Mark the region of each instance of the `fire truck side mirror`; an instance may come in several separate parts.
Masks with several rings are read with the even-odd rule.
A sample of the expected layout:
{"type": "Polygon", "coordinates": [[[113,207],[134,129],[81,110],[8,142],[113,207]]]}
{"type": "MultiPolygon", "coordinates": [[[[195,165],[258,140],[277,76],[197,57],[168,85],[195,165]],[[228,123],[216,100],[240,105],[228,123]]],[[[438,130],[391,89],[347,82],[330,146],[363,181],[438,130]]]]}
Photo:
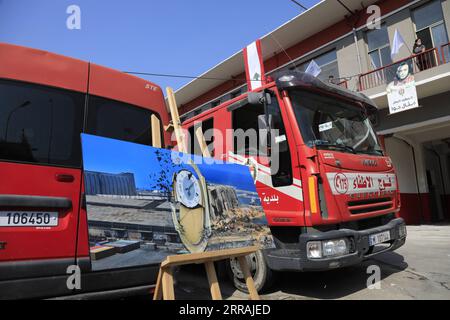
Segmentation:
{"type": "Polygon", "coordinates": [[[267,133],[272,127],[273,117],[274,116],[270,115],[267,117],[265,116],[267,115],[262,115],[258,116],[258,129],[261,131],[266,130],[267,133]],[[268,119],[269,123],[267,123],[267,119],[268,119]]]}
{"type": "Polygon", "coordinates": [[[379,112],[377,108],[373,106],[366,105],[365,108],[365,113],[366,115],[369,119],[374,127],[378,127],[379,123],[379,112]]]}
{"type": "Polygon", "coordinates": [[[270,105],[271,103],[271,96],[269,93],[263,92],[249,92],[247,98],[249,104],[252,105],[263,105],[265,104],[270,105]]]}
{"type": "Polygon", "coordinates": [[[270,152],[269,152],[268,148],[270,148],[272,144],[271,138],[272,140],[272,138],[270,133],[272,128],[273,120],[272,114],[271,116],[270,114],[267,118],[266,115],[261,115],[259,116],[258,117],[259,144],[259,148],[260,152],[262,151],[268,156],[270,152]],[[268,119],[268,124],[267,122],[268,119]]]}

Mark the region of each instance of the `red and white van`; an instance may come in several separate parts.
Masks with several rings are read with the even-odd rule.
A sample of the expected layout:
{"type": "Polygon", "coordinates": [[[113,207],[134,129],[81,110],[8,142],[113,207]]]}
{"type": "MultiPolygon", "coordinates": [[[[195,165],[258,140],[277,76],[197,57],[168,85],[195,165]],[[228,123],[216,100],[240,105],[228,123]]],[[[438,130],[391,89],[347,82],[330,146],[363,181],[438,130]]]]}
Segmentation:
{"type": "Polygon", "coordinates": [[[158,86],[145,80],[94,64],[35,49],[0,43],[0,277],[0,299],[52,297],[84,292],[95,292],[154,284],[159,266],[138,266],[122,270],[107,270],[100,272],[91,272],[86,209],[83,203],[83,180],[80,136],[81,132],[148,145],[152,143],[150,120],[152,115],[156,115],[164,125],[169,122],[162,91],[158,86]],[[82,291],[70,291],[66,285],[68,266],[79,266],[82,273],[82,291]]]}

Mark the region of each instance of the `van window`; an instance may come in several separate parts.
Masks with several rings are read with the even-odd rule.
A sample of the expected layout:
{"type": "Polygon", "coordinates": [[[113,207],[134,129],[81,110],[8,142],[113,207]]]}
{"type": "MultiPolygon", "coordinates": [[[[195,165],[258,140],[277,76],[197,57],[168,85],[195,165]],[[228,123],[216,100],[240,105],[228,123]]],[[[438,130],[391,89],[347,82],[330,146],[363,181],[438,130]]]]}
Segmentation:
{"type": "Polygon", "coordinates": [[[209,147],[210,156],[214,156],[214,141],[215,137],[214,137],[212,129],[214,129],[214,119],[210,118],[201,122],[197,122],[192,126],[188,128],[189,136],[190,140],[189,151],[192,154],[198,155],[202,156],[202,152],[195,133],[200,126],[205,137],[206,143],[209,147]]]}
{"type": "Polygon", "coordinates": [[[152,145],[151,124],[151,116],[154,112],[128,104],[95,96],[90,96],[89,100],[87,128],[87,133],[99,136],[150,146],[152,145]]]}
{"type": "Polygon", "coordinates": [[[82,130],[85,96],[84,94],[32,84],[14,81],[0,80],[0,160],[48,165],[75,167],[81,167],[81,153],[80,134],[82,130]]]}

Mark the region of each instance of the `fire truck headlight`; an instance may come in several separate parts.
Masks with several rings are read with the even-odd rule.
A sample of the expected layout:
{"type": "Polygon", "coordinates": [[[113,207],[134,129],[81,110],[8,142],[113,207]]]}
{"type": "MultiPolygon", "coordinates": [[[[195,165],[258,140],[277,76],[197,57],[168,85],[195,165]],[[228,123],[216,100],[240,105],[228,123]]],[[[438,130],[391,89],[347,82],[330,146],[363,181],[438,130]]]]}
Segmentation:
{"type": "Polygon", "coordinates": [[[324,241],[323,244],[323,255],[324,257],[328,257],[343,256],[349,254],[349,250],[348,241],[344,239],[337,239],[339,240],[334,240],[324,241]]]}
{"type": "Polygon", "coordinates": [[[336,257],[348,255],[350,252],[350,247],[348,239],[338,239],[336,240],[317,241],[307,242],[307,255],[308,259],[318,259],[336,257]]]}
{"type": "Polygon", "coordinates": [[[319,241],[314,241],[312,242],[308,242],[307,245],[307,257],[310,259],[318,259],[322,258],[322,243],[319,241]]]}

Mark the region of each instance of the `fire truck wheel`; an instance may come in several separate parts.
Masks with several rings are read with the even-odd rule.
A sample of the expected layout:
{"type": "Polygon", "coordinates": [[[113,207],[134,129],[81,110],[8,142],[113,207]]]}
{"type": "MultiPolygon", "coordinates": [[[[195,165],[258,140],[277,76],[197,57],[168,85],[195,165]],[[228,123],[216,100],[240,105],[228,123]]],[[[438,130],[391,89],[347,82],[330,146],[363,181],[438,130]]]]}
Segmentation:
{"type": "MultiPolygon", "coordinates": [[[[247,262],[249,266],[254,282],[257,292],[263,292],[269,289],[273,285],[275,278],[275,272],[269,268],[267,264],[261,251],[259,251],[254,254],[247,256],[247,262]]],[[[227,268],[228,274],[230,279],[238,290],[243,292],[248,293],[247,287],[245,281],[244,276],[239,264],[238,260],[234,258],[229,260],[227,264],[227,268]]]]}

